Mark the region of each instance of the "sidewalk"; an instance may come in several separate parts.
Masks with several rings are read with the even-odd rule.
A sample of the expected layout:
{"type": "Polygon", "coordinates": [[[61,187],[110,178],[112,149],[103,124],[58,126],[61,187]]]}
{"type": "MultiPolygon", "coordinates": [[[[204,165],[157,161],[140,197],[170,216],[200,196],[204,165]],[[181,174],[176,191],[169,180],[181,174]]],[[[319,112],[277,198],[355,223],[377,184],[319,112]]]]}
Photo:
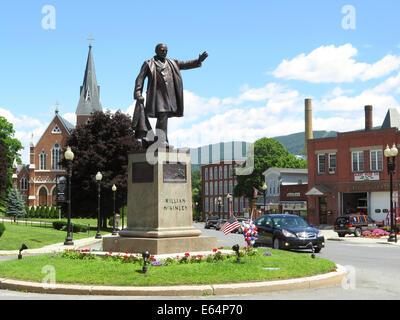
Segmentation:
{"type": "Polygon", "coordinates": [[[397,243],[393,242],[389,242],[387,241],[389,237],[388,236],[384,236],[380,238],[374,238],[356,237],[353,235],[347,235],[344,237],[339,237],[337,233],[335,231],[331,230],[321,230],[325,237],[325,241],[342,241],[350,243],[367,244],[387,244],[391,245],[400,246],[400,236],[398,236],[398,241],[397,243]]]}
{"type": "MultiPolygon", "coordinates": [[[[67,246],[62,243],[58,243],[50,245],[35,249],[29,249],[23,250],[22,254],[40,254],[57,252],[61,252],[67,249],[79,249],[83,247],[97,243],[102,241],[102,239],[97,239],[94,237],[86,238],[77,240],[73,240],[74,245],[67,246]]],[[[0,250],[0,256],[13,255],[19,255],[19,250],[0,250]]],[[[104,236],[109,236],[108,234],[104,236]]]]}

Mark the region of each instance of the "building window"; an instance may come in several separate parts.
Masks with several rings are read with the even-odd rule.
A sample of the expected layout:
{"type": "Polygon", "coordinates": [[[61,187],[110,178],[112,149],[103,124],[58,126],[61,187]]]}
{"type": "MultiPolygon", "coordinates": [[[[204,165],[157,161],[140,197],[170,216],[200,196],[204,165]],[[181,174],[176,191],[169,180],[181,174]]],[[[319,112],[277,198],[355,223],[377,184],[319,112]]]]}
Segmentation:
{"type": "Polygon", "coordinates": [[[213,180],[213,170],[211,166],[209,169],[209,179],[212,180],[213,180]]]}
{"type": "MultiPolygon", "coordinates": [[[[213,182],[210,182],[209,189],[210,195],[213,195],[214,194],[213,189],[213,182]]],[[[211,170],[210,172],[212,172],[211,170]]]]}
{"type": "Polygon", "coordinates": [[[208,195],[208,182],[205,182],[205,195],[208,195]]]}
{"type": "Polygon", "coordinates": [[[228,166],[225,165],[224,168],[224,178],[227,179],[228,177],[228,166]]]}
{"type": "Polygon", "coordinates": [[[206,180],[208,180],[208,170],[207,166],[204,170],[205,181],[206,180]]]}
{"type": "Polygon", "coordinates": [[[222,195],[223,193],[223,188],[222,190],[223,184],[222,186],[222,181],[219,181],[219,194],[222,195]]]}
{"type": "Polygon", "coordinates": [[[238,208],[238,198],[234,198],[234,212],[238,212],[239,211],[238,208]]]}
{"type": "Polygon", "coordinates": [[[214,179],[217,180],[218,178],[218,169],[215,165],[214,170],[214,179]]]}
{"type": "Polygon", "coordinates": [[[219,170],[219,179],[223,179],[222,171],[222,167],[220,165],[219,170]]]}
{"type": "Polygon", "coordinates": [[[60,163],[62,155],[62,150],[59,144],[55,144],[52,150],[52,162],[51,169],[54,170],[61,170],[62,168],[61,164],[60,163]]]}
{"type": "Polygon", "coordinates": [[[325,163],[325,154],[319,154],[318,157],[318,173],[320,173],[321,174],[326,172],[325,163]]]}
{"type": "Polygon", "coordinates": [[[364,171],[364,153],[363,151],[360,151],[356,152],[352,152],[352,171],[355,172],[360,172],[364,171]]]}
{"type": "Polygon", "coordinates": [[[233,174],[233,169],[232,165],[229,165],[229,178],[232,178],[233,174]]]}
{"type": "Polygon", "coordinates": [[[231,179],[229,182],[229,192],[232,196],[233,190],[233,182],[231,179]]]}
{"type": "Polygon", "coordinates": [[[44,150],[42,150],[42,151],[39,155],[39,166],[40,170],[46,170],[46,164],[47,156],[44,150]]]}
{"type": "Polygon", "coordinates": [[[214,195],[218,195],[218,183],[216,180],[214,183],[214,195]]]}
{"type": "Polygon", "coordinates": [[[224,194],[225,194],[229,193],[228,188],[228,181],[225,180],[224,183],[224,194]]]}
{"type": "Polygon", "coordinates": [[[373,150],[371,151],[370,152],[370,170],[373,171],[382,171],[383,167],[382,158],[382,151],[380,150],[373,150]]]}
{"type": "Polygon", "coordinates": [[[208,213],[209,211],[209,199],[207,196],[205,199],[205,212],[208,213]]]}
{"type": "Polygon", "coordinates": [[[337,163],[336,158],[336,154],[329,154],[329,172],[336,172],[337,163]]]}
{"type": "Polygon", "coordinates": [[[55,125],[55,126],[52,131],[52,134],[61,134],[61,131],[59,127],[57,126],[59,125],[55,125]]]}
{"type": "Polygon", "coordinates": [[[22,177],[22,179],[20,181],[20,190],[27,190],[28,188],[28,182],[26,177],[22,177]]]}

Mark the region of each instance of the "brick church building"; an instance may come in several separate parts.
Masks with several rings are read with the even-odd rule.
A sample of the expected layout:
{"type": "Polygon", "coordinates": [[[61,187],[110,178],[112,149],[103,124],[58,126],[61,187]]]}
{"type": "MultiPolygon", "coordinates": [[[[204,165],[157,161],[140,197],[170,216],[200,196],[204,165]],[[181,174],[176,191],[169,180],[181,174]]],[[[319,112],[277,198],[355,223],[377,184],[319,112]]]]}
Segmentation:
{"type": "MultiPolygon", "coordinates": [[[[33,139],[33,134],[30,144],[30,164],[18,165],[14,160],[13,169],[13,183],[17,188],[26,204],[30,206],[37,206],[41,205],[48,206],[56,205],[56,176],[66,174],[65,168],[62,168],[59,163],[62,158],[66,148],[66,141],[73,131],[75,126],[62,117],[59,113],[57,104],[54,117],[38,141],[35,146],[33,139]]],[[[91,45],[90,43],[86,67],[82,86],[80,88],[80,95],[78,105],[76,111],[76,122],[77,126],[84,124],[88,121],[92,113],[96,111],[102,111],[102,107],[100,101],[100,88],[97,83],[91,45]]]]}

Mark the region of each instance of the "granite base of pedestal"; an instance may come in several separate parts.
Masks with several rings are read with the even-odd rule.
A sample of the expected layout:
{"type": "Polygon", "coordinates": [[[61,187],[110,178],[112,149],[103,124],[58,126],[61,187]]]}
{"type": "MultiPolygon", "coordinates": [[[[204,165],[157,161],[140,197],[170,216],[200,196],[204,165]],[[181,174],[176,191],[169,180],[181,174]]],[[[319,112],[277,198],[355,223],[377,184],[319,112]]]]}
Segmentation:
{"type": "Polygon", "coordinates": [[[117,236],[119,237],[107,237],[103,238],[103,251],[108,252],[127,252],[140,253],[147,251],[151,254],[161,254],[182,253],[187,252],[210,251],[218,246],[216,237],[188,237],[166,238],[135,238],[123,237],[117,236]]]}

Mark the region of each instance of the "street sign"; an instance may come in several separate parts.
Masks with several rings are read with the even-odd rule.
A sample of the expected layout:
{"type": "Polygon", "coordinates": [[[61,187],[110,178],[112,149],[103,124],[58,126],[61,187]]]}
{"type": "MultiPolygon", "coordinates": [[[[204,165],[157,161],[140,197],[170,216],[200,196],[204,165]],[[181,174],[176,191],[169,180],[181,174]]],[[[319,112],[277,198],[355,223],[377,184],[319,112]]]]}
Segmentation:
{"type": "Polygon", "coordinates": [[[67,180],[67,175],[57,175],[56,178],[56,192],[57,198],[56,196],[57,204],[57,205],[61,204],[69,202],[68,201],[68,193],[67,184],[68,178],[67,180]]]}

